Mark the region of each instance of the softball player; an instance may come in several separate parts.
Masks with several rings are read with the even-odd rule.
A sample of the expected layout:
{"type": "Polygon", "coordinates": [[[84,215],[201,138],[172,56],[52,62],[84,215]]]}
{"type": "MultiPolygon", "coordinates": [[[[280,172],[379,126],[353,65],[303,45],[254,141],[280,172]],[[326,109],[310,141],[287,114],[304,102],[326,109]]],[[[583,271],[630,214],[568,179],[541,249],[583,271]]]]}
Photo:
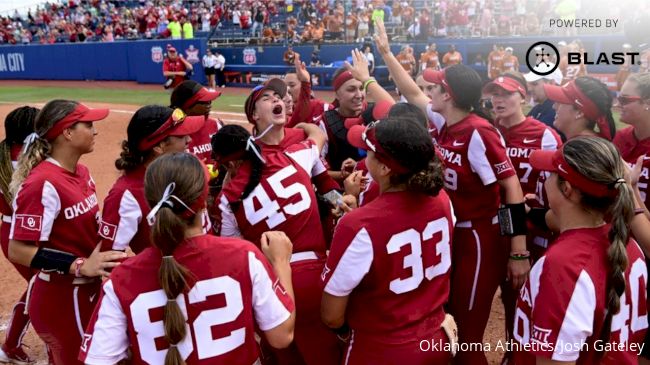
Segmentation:
{"type": "Polygon", "coordinates": [[[344,364],[444,364],[450,360],[451,354],[443,349],[436,351],[420,351],[421,339],[430,339],[436,343],[445,344],[450,341],[441,326],[446,316],[443,306],[448,299],[451,270],[451,242],[455,220],[449,196],[443,191],[443,172],[427,130],[410,119],[389,117],[368,126],[353,126],[349,132],[349,141],[353,146],[367,150],[366,164],[373,179],[380,186],[380,195],[370,203],[345,215],[338,223],[327,262],[322,274],[325,285],[321,308],[322,320],[341,337],[348,338],[348,346],[345,352],[344,364]]]}
{"type": "MultiPolygon", "coordinates": [[[[4,255],[8,258],[9,235],[11,224],[12,209],[11,205],[12,196],[9,191],[9,184],[26,137],[34,131],[34,121],[39,110],[32,107],[24,106],[11,111],[4,120],[5,138],[0,144],[0,155],[3,159],[0,163],[0,213],[2,217],[2,223],[0,227],[0,244],[4,255]]],[[[0,349],[0,361],[5,362],[29,364],[33,362],[27,354],[22,350],[22,339],[29,325],[29,318],[26,314],[25,305],[27,292],[25,291],[12,310],[12,315],[5,331],[6,335],[5,341],[0,349]]],[[[34,273],[29,268],[21,265],[14,264],[15,268],[24,279],[29,282],[34,273]]]]}
{"type": "MultiPolygon", "coordinates": [[[[326,241],[322,229],[311,177],[322,175],[327,176],[326,170],[320,159],[320,147],[324,144],[325,136],[314,126],[317,136],[318,147],[312,139],[286,147],[279,145],[265,145],[260,149],[254,142],[256,138],[280,141],[284,115],[280,95],[272,87],[262,86],[255,89],[246,102],[247,115],[257,123],[256,128],[266,128],[259,136],[254,138],[242,127],[234,125],[225,126],[213,138],[213,151],[216,162],[228,169],[229,181],[224,184],[219,202],[220,216],[220,232],[222,236],[242,237],[259,245],[263,233],[270,230],[280,230],[286,233],[293,242],[292,271],[297,310],[302,314],[297,319],[295,341],[296,351],[274,352],[277,363],[338,364],[340,360],[340,353],[336,337],[320,322],[319,315],[320,282],[319,277],[325,264],[326,241]],[[268,115],[273,115],[270,122],[266,119],[268,115]]],[[[334,184],[327,193],[339,186],[334,184]]]]}
{"type": "Polygon", "coordinates": [[[149,247],[150,227],[145,218],[150,209],[144,195],[144,177],[147,166],[158,157],[166,153],[186,151],[191,142],[190,135],[195,135],[204,125],[204,116],[187,116],[179,109],[174,110],[166,107],[151,105],[140,108],[132,117],[127,128],[127,140],[122,141],[122,151],[115,163],[116,168],[124,173],[114,184],[105,200],[98,233],[102,240],[102,251],[113,250],[124,251],[128,247],[137,254],[149,247]]]}
{"type": "Polygon", "coordinates": [[[158,158],[148,167],[145,178],[145,196],[152,209],[146,218],[152,222],[152,246],[114,270],[103,286],[102,295],[81,345],[80,360],[87,364],[115,364],[127,358],[130,351],[132,364],[253,364],[258,358],[258,348],[255,339],[255,327],[259,328],[270,343],[278,347],[286,347],[291,342],[295,318],[290,264],[291,243],[282,232],[266,232],[261,240],[262,248],[270,260],[271,266],[256,247],[243,240],[216,237],[202,233],[202,218],[207,196],[207,177],[199,160],[188,153],[173,153],[158,158]]]}
{"type": "MultiPolygon", "coordinates": [[[[507,153],[517,173],[524,194],[536,194],[541,171],[532,169],[529,160],[530,153],[535,150],[556,150],[561,143],[561,139],[554,130],[534,118],[525,116],[522,109],[522,105],[527,99],[526,81],[519,73],[506,73],[494,79],[483,88],[483,93],[490,96],[496,118],[495,124],[505,141],[507,153]]],[[[518,293],[509,283],[502,283],[501,288],[501,296],[504,306],[506,317],[506,330],[507,338],[511,340],[515,306],[518,293]]],[[[527,237],[527,247],[535,257],[539,257],[548,245],[550,237],[547,232],[529,227],[529,233],[527,237]],[[535,256],[534,252],[541,252],[535,256]]],[[[506,357],[511,356],[507,352],[506,357]]]]}
{"type": "Polygon", "coordinates": [[[578,137],[569,141],[558,151],[534,151],[530,158],[531,166],[552,173],[545,183],[551,209],[558,218],[561,233],[543,257],[536,262],[527,281],[520,291],[515,320],[514,335],[519,351],[514,354],[515,364],[532,364],[552,361],[582,364],[634,364],[637,360],[633,345],[639,346],[642,342],[648,325],[645,288],[648,276],[643,253],[635,241],[628,238],[628,223],[633,218],[634,205],[632,191],[624,178],[625,169],[620,156],[614,145],[602,138],[578,137]],[[600,346],[609,343],[628,347],[600,351],[600,346]]]}
{"type": "Polygon", "coordinates": [[[549,84],[544,84],[544,90],[548,98],[555,102],[556,118],[553,125],[569,139],[579,136],[593,136],[597,135],[611,141],[615,137],[616,130],[611,111],[612,105],[612,96],[606,85],[593,77],[580,77],[562,87],[549,84]]]}
{"type": "Polygon", "coordinates": [[[221,92],[215,91],[210,91],[198,83],[192,80],[186,80],[179,84],[174,90],[171,95],[171,108],[175,109],[179,108],[189,116],[200,116],[205,119],[200,130],[190,135],[191,141],[187,151],[193,154],[206,164],[212,164],[211,155],[211,138],[223,124],[221,121],[210,118],[211,102],[221,95],[221,92]]]}
{"type": "MultiPolygon", "coordinates": [[[[507,279],[515,289],[522,285],[530,266],[525,240],[526,228],[523,195],[518,178],[499,134],[480,105],[482,80],[472,68],[461,65],[454,65],[440,71],[425,70],[424,79],[437,85],[429,99],[401,67],[391,52],[383,22],[377,21],[376,44],[397,86],[408,101],[426,112],[437,131],[436,142],[442,153],[445,165],[445,188],[453,203],[458,221],[455,226],[452,257],[453,264],[449,310],[457,318],[460,343],[481,343],[490,313],[492,300],[499,285],[507,279]],[[505,206],[500,210],[503,194],[505,206]],[[441,113],[442,118],[432,112],[441,113]]],[[[461,364],[488,364],[483,351],[468,351],[459,353],[454,360],[461,364]]]]}
{"type": "MultiPolygon", "coordinates": [[[[648,185],[650,178],[648,171],[650,164],[650,148],[650,132],[646,129],[650,124],[650,74],[631,74],[622,86],[618,100],[621,121],[632,126],[617,132],[613,142],[619,150],[623,159],[629,164],[634,166],[637,172],[634,180],[635,194],[638,204],[638,208],[647,208],[650,204],[648,197],[648,185]]],[[[650,246],[650,236],[645,235],[649,230],[647,225],[639,225],[640,217],[635,217],[631,227],[635,237],[648,253],[650,246]]],[[[646,336],[645,345],[641,356],[640,363],[650,363],[650,336],[646,336]]]]}
{"type": "Polygon", "coordinates": [[[108,114],[108,109],[91,109],[74,101],[54,100],[46,104],[37,116],[33,141],[21,157],[11,183],[10,191],[14,194],[13,211],[9,247],[9,256],[12,261],[39,271],[32,280],[26,305],[34,329],[48,347],[55,365],[77,364],[78,349],[83,337],[83,331],[92,313],[100,287],[99,275],[107,275],[106,270],[119,264],[113,260],[123,259],[127,254],[120,252],[99,252],[97,231],[99,211],[94,182],[85,166],[77,162],[81,156],[93,151],[96,133],[92,122],[104,119],[108,114]]]}

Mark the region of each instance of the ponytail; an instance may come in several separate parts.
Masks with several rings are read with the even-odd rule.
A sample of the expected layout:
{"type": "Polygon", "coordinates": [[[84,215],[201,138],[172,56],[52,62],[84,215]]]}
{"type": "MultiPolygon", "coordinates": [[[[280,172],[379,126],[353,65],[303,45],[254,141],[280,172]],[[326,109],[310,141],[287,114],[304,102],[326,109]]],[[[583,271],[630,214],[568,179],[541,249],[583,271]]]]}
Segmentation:
{"type": "Polygon", "coordinates": [[[145,194],[147,201],[152,208],[152,213],[155,218],[151,233],[151,241],[154,247],[160,250],[162,259],[158,273],[159,283],[167,298],[163,314],[164,336],[170,347],[165,357],[164,365],[185,365],[177,346],[187,335],[185,318],[176,299],[192,284],[187,281],[192,279],[192,273],[174,258],[173,253],[184,242],[187,229],[195,222],[202,210],[197,208],[191,209],[187,207],[203,201],[203,209],[205,201],[205,175],[203,167],[197,158],[187,153],[170,153],[157,158],[149,167],[145,175],[145,194]],[[178,204],[171,203],[170,197],[174,199],[178,204]]]}
{"type": "Polygon", "coordinates": [[[4,124],[5,130],[5,139],[0,144],[0,189],[7,203],[11,204],[13,197],[10,191],[10,185],[14,169],[12,163],[11,149],[15,146],[20,146],[28,135],[34,132],[34,122],[39,109],[27,106],[23,106],[13,110],[6,116],[4,124]]]}
{"type": "Polygon", "coordinates": [[[608,252],[608,260],[609,266],[606,304],[607,310],[601,340],[605,341],[609,341],[612,317],[620,311],[620,297],[624,294],[626,283],[624,275],[628,265],[628,261],[626,247],[629,236],[628,222],[632,221],[633,215],[633,194],[629,186],[624,183],[617,183],[618,195],[610,209],[609,215],[611,216],[611,226],[608,236],[611,243],[608,252]]]}
{"type": "Polygon", "coordinates": [[[163,320],[165,338],[170,346],[164,361],[164,365],[185,365],[177,346],[187,335],[184,316],[177,302],[177,298],[188,285],[186,278],[190,272],[173,258],[173,251],[183,240],[187,224],[170,209],[164,208],[158,212],[152,232],[152,240],[160,249],[163,256],[158,273],[159,282],[165,293],[167,301],[164,307],[163,320]]]}
{"type": "Polygon", "coordinates": [[[51,151],[51,144],[43,138],[38,137],[28,148],[26,152],[20,157],[17,168],[14,172],[9,187],[10,196],[14,198],[20,186],[29,174],[33,168],[47,158],[51,151]]]}
{"type": "Polygon", "coordinates": [[[471,113],[473,113],[482,118],[488,120],[491,124],[495,124],[493,119],[489,112],[483,107],[482,103],[478,100],[472,104],[472,108],[471,113]]]}
{"type": "Polygon", "coordinates": [[[115,160],[115,166],[118,170],[125,171],[131,171],[135,169],[143,164],[146,158],[147,157],[143,154],[136,148],[129,146],[129,142],[127,140],[123,140],[121,144],[122,151],[120,153],[120,157],[115,160]]]}

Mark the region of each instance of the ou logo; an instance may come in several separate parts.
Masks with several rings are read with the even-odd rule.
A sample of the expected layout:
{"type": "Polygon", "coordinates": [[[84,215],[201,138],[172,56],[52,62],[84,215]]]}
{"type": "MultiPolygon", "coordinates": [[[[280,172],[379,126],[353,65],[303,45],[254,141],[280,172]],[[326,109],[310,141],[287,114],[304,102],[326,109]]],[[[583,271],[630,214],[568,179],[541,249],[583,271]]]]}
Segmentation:
{"type": "Polygon", "coordinates": [[[28,218],[27,223],[29,227],[34,227],[36,222],[35,221],[33,218],[28,218]]]}
{"type": "Polygon", "coordinates": [[[109,236],[110,231],[109,227],[105,226],[104,226],[102,230],[103,234],[107,236],[108,234],[109,236]]]}

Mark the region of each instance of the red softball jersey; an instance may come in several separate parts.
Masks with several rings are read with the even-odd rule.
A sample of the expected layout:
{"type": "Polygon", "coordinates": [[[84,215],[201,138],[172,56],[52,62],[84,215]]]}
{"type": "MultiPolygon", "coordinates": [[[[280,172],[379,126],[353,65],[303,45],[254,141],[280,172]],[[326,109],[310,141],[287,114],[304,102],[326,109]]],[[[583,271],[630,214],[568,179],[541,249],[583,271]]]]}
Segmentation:
{"type": "Polygon", "coordinates": [[[105,200],[98,232],[102,240],[102,251],[113,250],[123,251],[129,246],[137,254],[150,246],[150,227],[146,219],[150,209],[144,194],[144,178],[146,167],[142,165],[132,171],[127,172],[119,177],[109,192],[105,200]]]}
{"type": "Polygon", "coordinates": [[[441,153],[445,167],[444,174],[446,190],[453,202],[456,215],[459,221],[464,221],[482,218],[491,218],[495,216],[500,205],[499,186],[494,182],[517,175],[507,154],[505,144],[496,128],[486,120],[474,114],[469,114],[466,118],[449,127],[444,120],[428,105],[427,112],[430,122],[436,127],[437,133],[436,143],[441,153]]]}
{"type": "Polygon", "coordinates": [[[531,117],[527,117],[523,122],[510,128],[506,128],[500,125],[497,119],[496,126],[505,140],[507,154],[511,161],[517,173],[524,194],[532,194],[536,192],[537,184],[541,171],[533,169],[529,162],[529,157],[533,150],[557,150],[561,145],[561,139],[558,134],[554,130],[543,123],[531,117]]]}
{"type": "Polygon", "coordinates": [[[455,219],[449,196],[442,189],[436,197],[404,191],[384,193],[368,204],[343,216],[337,225],[327,262],[321,277],[325,285],[324,292],[337,297],[349,296],[346,317],[356,336],[368,336],[387,343],[401,343],[418,338],[426,338],[439,329],[445,313],[443,306],[447,301],[450,288],[451,242],[455,219]]]}
{"type": "Polygon", "coordinates": [[[219,202],[220,218],[220,232],[222,236],[241,236],[259,245],[261,234],[270,230],[279,230],[284,232],[292,239],[294,252],[316,251],[324,253],[326,249],[315,194],[310,177],[322,174],[326,169],[321,160],[317,146],[310,139],[299,143],[295,144],[280,152],[264,154],[265,164],[260,182],[246,199],[240,200],[241,195],[248,183],[251,171],[251,163],[244,163],[233,178],[223,187],[219,202]]]}
{"type": "Polygon", "coordinates": [[[187,152],[188,152],[194,155],[206,164],[213,164],[214,162],[211,155],[212,151],[211,139],[213,135],[217,133],[220,128],[221,124],[219,121],[211,118],[206,118],[203,127],[198,131],[191,135],[191,141],[189,144],[187,152]]]}
{"type": "MultiPolygon", "coordinates": [[[[177,346],[182,357],[189,364],[213,365],[220,364],[253,364],[259,356],[255,333],[256,328],[267,331],[276,327],[288,319],[294,309],[293,301],[279,282],[267,260],[255,246],[243,240],[203,235],[185,240],[174,252],[174,258],[190,272],[188,288],[175,299],[186,319],[186,336],[177,346]]],[[[161,252],[154,248],[148,248],[140,254],[126,261],[114,269],[109,280],[104,283],[101,297],[82,341],[79,359],[89,364],[114,364],[127,357],[131,349],[133,364],[162,364],[169,348],[164,338],[163,311],[168,299],[159,282],[158,271],[162,261],[161,252]]]]}
{"type": "Polygon", "coordinates": [[[625,293],[621,298],[621,311],[613,317],[610,339],[606,344],[599,340],[603,329],[606,309],[608,270],[607,252],[610,245],[607,236],[610,225],[594,228],[571,229],[562,233],[542,258],[535,263],[526,282],[520,291],[515,316],[514,338],[516,347],[515,364],[535,364],[535,356],[561,361],[574,361],[578,364],[599,364],[599,348],[614,343],[628,346],[627,350],[608,351],[608,363],[631,363],[626,361],[634,352],[630,343],[640,346],[644,339],[647,326],[646,293],[647,271],[642,251],[634,240],[629,241],[626,248],[629,264],[625,274],[626,284],[625,293]]]}
{"type": "Polygon", "coordinates": [[[74,173],[62,168],[58,162],[50,157],[35,166],[20,187],[13,204],[14,212],[10,234],[10,239],[34,243],[49,248],[67,252],[80,257],[88,257],[99,242],[98,231],[99,208],[96,193],[95,184],[86,166],[78,164],[74,173]]]}

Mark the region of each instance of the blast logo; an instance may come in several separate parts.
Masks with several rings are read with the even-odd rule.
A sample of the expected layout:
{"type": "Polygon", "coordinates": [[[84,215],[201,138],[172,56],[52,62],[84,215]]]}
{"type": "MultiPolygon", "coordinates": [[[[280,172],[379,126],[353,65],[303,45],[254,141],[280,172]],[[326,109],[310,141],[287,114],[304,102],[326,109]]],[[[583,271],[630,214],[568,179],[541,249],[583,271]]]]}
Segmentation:
{"type": "Polygon", "coordinates": [[[163,62],[163,52],[162,47],[157,46],[151,48],[151,57],[152,61],[156,63],[160,63],[163,62]]]}

